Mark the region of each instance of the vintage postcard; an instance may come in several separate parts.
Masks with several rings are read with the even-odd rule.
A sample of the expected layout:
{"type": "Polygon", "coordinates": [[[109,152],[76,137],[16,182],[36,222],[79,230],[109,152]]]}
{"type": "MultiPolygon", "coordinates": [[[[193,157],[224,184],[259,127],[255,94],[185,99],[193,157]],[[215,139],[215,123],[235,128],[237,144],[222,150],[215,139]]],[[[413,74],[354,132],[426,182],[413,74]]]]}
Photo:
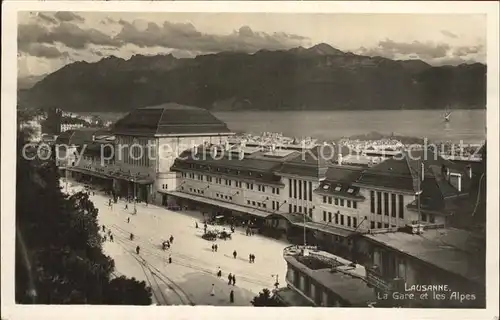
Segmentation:
{"type": "Polygon", "coordinates": [[[84,319],[101,317],[189,319],[231,317],[243,319],[305,317],[322,318],[394,317],[413,319],[494,319],[498,314],[498,177],[499,55],[498,2],[256,2],[10,1],[3,3],[2,40],[2,319],[52,318],[72,314],[84,319]]]}

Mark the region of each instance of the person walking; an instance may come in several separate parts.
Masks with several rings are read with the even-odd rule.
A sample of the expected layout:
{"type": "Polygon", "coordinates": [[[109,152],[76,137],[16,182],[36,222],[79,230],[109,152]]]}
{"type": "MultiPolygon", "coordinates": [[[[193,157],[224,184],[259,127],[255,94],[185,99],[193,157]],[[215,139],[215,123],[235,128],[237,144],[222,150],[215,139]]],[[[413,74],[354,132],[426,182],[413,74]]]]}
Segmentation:
{"type": "Polygon", "coordinates": [[[255,256],[256,255],[252,254],[252,263],[255,263],[255,256]]]}
{"type": "Polygon", "coordinates": [[[128,202],[127,204],[126,202],[125,207],[125,208],[123,209],[128,210],[128,202]]]}
{"type": "Polygon", "coordinates": [[[138,245],[136,248],[136,254],[139,254],[140,252],[140,248],[138,245]]]}
{"type": "Polygon", "coordinates": [[[236,249],[235,251],[234,249],[233,254],[234,259],[236,259],[237,255],[236,249]]]}
{"type": "Polygon", "coordinates": [[[228,285],[231,285],[232,281],[232,275],[233,274],[229,273],[228,278],[228,285]]]}
{"type": "Polygon", "coordinates": [[[252,254],[249,254],[249,263],[252,263],[252,254]]]}
{"type": "Polygon", "coordinates": [[[218,244],[215,244],[215,252],[219,251],[218,250],[218,244]]]}
{"type": "Polygon", "coordinates": [[[215,296],[215,291],[214,284],[212,284],[211,293],[210,294],[211,296],[215,296]]]}
{"type": "Polygon", "coordinates": [[[171,241],[169,242],[173,244],[174,238],[172,235],[171,235],[169,239],[171,241]]]}
{"type": "Polygon", "coordinates": [[[198,222],[195,221],[195,228],[198,229],[198,222]]]}
{"type": "Polygon", "coordinates": [[[169,264],[173,263],[172,262],[172,258],[170,254],[168,260],[169,264]]]}
{"type": "Polygon", "coordinates": [[[105,232],[105,225],[102,225],[102,231],[105,232]]]}
{"type": "Polygon", "coordinates": [[[103,238],[104,242],[108,241],[107,240],[107,236],[105,234],[103,238]]]}
{"type": "Polygon", "coordinates": [[[110,242],[114,242],[114,239],[112,234],[110,234],[110,242]]]}
{"type": "Polygon", "coordinates": [[[215,244],[212,244],[212,252],[215,252],[215,244]]]}
{"type": "Polygon", "coordinates": [[[127,218],[127,223],[130,223],[130,217],[127,218]]]}
{"type": "Polygon", "coordinates": [[[133,241],[134,239],[134,235],[132,232],[130,235],[130,240],[133,241]]]}
{"type": "Polygon", "coordinates": [[[234,302],[234,290],[231,290],[229,296],[230,303],[233,304],[234,302]]]}
{"type": "Polygon", "coordinates": [[[221,268],[220,267],[218,268],[217,277],[220,278],[221,278],[222,274],[221,268]]]}
{"type": "Polygon", "coordinates": [[[232,285],[235,286],[236,278],[234,274],[232,276],[232,285]]]}

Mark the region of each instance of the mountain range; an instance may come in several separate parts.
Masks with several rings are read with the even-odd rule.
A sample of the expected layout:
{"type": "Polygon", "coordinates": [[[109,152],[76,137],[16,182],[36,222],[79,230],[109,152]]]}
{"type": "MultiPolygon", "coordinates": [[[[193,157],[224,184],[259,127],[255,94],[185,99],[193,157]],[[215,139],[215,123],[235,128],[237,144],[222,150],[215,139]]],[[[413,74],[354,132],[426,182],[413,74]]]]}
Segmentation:
{"type": "Polygon", "coordinates": [[[144,56],[136,54],[127,60],[111,56],[94,63],[80,61],[69,64],[46,76],[31,88],[18,91],[19,105],[27,107],[56,107],[70,111],[102,111],[125,112],[135,108],[167,102],[174,102],[206,108],[210,110],[361,110],[384,109],[442,109],[446,107],[480,109],[486,106],[486,65],[478,63],[455,66],[432,66],[420,60],[393,60],[381,57],[369,57],[341,51],[326,44],[319,44],[308,49],[300,47],[281,51],[261,50],[255,53],[225,52],[203,55],[192,58],[176,58],[171,55],[144,56]]]}

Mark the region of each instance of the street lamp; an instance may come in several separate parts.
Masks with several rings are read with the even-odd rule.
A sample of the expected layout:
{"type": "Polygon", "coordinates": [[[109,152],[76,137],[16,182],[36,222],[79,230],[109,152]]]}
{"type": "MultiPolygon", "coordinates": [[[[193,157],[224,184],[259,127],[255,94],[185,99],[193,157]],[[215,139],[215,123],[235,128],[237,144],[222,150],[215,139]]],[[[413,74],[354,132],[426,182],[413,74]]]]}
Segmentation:
{"type": "Polygon", "coordinates": [[[133,193],[134,209],[134,214],[138,213],[137,212],[136,205],[137,200],[136,202],[136,187],[135,178],[136,177],[132,178],[133,186],[133,193]]]}

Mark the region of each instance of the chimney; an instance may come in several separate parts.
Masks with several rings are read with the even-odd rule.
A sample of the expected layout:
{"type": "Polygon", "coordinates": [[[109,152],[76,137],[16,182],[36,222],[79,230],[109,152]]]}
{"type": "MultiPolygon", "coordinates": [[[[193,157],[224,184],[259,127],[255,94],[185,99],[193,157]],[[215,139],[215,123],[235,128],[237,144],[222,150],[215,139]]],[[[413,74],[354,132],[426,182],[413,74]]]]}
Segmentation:
{"type": "Polygon", "coordinates": [[[471,165],[468,165],[467,168],[467,173],[469,178],[472,178],[472,169],[471,165]]]}
{"type": "Polygon", "coordinates": [[[459,191],[457,192],[461,192],[462,177],[460,173],[453,173],[449,174],[449,183],[459,191]]]}

